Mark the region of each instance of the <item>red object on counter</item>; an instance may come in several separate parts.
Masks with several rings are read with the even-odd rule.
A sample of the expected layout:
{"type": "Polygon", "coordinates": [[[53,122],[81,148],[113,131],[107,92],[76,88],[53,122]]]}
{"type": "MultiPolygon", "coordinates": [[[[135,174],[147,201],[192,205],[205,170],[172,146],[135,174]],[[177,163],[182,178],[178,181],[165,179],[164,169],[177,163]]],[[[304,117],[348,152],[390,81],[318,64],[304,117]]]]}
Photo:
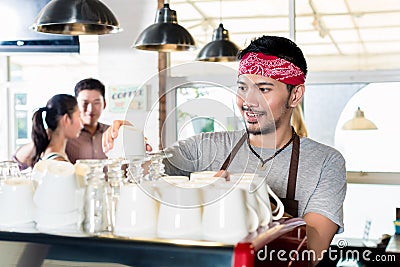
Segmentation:
{"type": "Polygon", "coordinates": [[[306,249],[305,222],[300,218],[294,218],[281,222],[273,222],[268,229],[260,229],[257,234],[250,235],[236,245],[234,250],[233,261],[233,267],[256,267],[260,266],[271,267],[299,267],[308,266],[308,261],[304,260],[297,260],[293,261],[289,260],[294,256],[289,253],[299,253],[305,249],[306,249]]]}
{"type": "Polygon", "coordinates": [[[254,257],[255,253],[253,245],[250,243],[239,243],[235,246],[234,253],[234,258],[233,267],[245,267],[243,266],[249,267],[253,267],[255,258],[254,257]]]}

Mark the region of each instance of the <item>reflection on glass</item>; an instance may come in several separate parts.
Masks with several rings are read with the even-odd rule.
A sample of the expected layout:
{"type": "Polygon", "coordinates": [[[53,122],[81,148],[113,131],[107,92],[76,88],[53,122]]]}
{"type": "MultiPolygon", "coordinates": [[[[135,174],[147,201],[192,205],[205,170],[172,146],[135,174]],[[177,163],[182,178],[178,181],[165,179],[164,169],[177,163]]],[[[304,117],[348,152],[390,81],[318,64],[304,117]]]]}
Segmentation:
{"type": "Polygon", "coordinates": [[[16,131],[15,136],[16,134],[17,139],[24,139],[28,138],[28,112],[26,111],[17,110],[15,114],[16,120],[16,131]]]}
{"type": "Polygon", "coordinates": [[[184,139],[190,136],[204,132],[229,131],[242,129],[241,117],[236,105],[236,96],[235,91],[221,86],[213,86],[205,85],[201,87],[198,85],[191,87],[190,86],[178,88],[177,93],[177,124],[178,140],[184,139]]]}

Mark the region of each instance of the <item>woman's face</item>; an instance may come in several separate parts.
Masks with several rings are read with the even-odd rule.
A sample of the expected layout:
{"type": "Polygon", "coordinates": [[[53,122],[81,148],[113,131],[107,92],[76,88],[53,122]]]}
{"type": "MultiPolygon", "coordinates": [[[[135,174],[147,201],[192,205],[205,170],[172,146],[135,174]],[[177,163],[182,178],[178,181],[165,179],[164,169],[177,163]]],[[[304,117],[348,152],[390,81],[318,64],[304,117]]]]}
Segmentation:
{"type": "Polygon", "coordinates": [[[65,134],[68,139],[78,138],[76,137],[78,137],[80,133],[82,128],[83,128],[83,124],[80,117],[80,112],[78,107],[77,105],[70,119],[69,117],[69,124],[66,128],[66,132],[65,134]]]}

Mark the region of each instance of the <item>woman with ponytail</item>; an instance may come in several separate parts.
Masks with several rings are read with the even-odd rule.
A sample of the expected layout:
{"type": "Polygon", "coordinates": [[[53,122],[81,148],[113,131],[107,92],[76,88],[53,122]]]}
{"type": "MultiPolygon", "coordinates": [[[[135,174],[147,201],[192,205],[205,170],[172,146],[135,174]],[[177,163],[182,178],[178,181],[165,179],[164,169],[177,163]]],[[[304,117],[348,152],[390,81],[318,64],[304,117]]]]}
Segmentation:
{"type": "Polygon", "coordinates": [[[51,159],[65,161],[69,161],[65,151],[66,142],[69,139],[77,138],[83,126],[80,117],[80,113],[76,98],[70,95],[64,94],[59,94],[54,96],[47,102],[46,106],[38,109],[33,115],[32,138],[34,145],[34,150],[31,162],[31,168],[41,159],[51,159]]]}

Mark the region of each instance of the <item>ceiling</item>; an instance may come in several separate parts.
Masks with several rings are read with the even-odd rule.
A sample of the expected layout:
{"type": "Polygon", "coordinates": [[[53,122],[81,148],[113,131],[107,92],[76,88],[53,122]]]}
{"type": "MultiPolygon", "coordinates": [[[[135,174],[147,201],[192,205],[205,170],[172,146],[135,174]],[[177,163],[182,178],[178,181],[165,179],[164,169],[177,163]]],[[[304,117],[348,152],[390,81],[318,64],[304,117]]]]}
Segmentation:
{"type": "MultiPolygon", "coordinates": [[[[170,0],[170,8],[177,11],[178,22],[190,32],[197,42],[197,50],[189,52],[181,52],[171,53],[172,65],[193,61],[200,50],[205,44],[211,41],[213,31],[221,21],[230,34],[230,39],[240,47],[245,47],[253,38],[263,35],[278,35],[295,39],[305,54],[311,71],[368,70],[400,69],[400,0],[295,0],[295,20],[290,20],[291,15],[289,11],[291,0],[170,0]],[[291,37],[290,29],[295,29],[296,35],[291,37]]],[[[58,56],[54,55],[48,60],[48,64],[69,64],[73,65],[88,64],[97,65],[98,40],[97,36],[81,36],[82,53],[78,56],[73,54],[68,60],[62,55],[58,56]]],[[[15,61],[21,64],[34,65],[39,64],[35,57],[20,56],[14,57],[15,61]]],[[[40,65],[47,62],[45,58],[41,58],[40,65]]]]}
{"type": "Polygon", "coordinates": [[[312,68],[320,70],[328,69],[372,69],[399,68],[400,52],[400,1],[396,0],[295,0],[295,36],[290,36],[289,0],[184,0],[170,0],[170,7],[177,11],[178,22],[187,29],[195,38],[200,48],[210,41],[214,30],[221,21],[230,34],[230,39],[240,47],[244,47],[255,37],[263,35],[277,35],[294,38],[312,64],[312,68]]]}

